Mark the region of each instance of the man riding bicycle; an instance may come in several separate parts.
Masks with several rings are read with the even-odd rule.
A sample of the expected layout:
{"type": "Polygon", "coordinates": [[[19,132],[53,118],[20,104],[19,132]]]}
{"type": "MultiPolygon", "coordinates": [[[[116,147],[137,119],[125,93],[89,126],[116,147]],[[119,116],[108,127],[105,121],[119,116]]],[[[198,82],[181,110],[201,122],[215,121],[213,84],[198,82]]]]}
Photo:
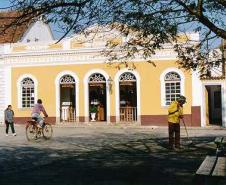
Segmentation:
{"type": "Polygon", "coordinates": [[[32,115],[31,113],[32,119],[36,120],[38,124],[36,125],[40,128],[42,128],[44,123],[44,119],[41,115],[41,111],[43,113],[45,117],[48,117],[48,115],[45,110],[44,106],[42,105],[42,101],[43,100],[39,99],[37,100],[37,104],[35,104],[32,110],[32,115]]]}

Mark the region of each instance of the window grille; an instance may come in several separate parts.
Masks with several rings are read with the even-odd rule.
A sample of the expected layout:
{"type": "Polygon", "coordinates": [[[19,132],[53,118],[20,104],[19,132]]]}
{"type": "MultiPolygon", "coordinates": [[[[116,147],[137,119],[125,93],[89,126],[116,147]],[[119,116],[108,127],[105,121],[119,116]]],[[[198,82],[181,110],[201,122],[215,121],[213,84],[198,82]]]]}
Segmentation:
{"type": "Polygon", "coordinates": [[[22,102],[22,108],[30,108],[34,106],[35,100],[34,83],[34,81],[30,78],[27,78],[23,79],[21,83],[21,87],[22,93],[21,92],[22,98],[21,97],[22,102]]]}
{"type": "Polygon", "coordinates": [[[181,79],[179,74],[175,72],[170,72],[166,74],[165,77],[164,82],[165,80],[165,103],[166,105],[170,105],[171,102],[176,100],[181,94],[181,79]]]}
{"type": "Polygon", "coordinates": [[[89,83],[105,83],[106,81],[105,77],[101,74],[99,73],[95,73],[89,77],[89,83]]]}
{"type": "Polygon", "coordinates": [[[136,81],[136,78],[134,74],[127,72],[125,73],[124,73],[120,76],[119,81],[134,81],[132,82],[136,81]]]}
{"type": "Polygon", "coordinates": [[[61,77],[60,82],[60,84],[75,84],[75,79],[70,75],[63,75],[65,76],[61,77]]]}

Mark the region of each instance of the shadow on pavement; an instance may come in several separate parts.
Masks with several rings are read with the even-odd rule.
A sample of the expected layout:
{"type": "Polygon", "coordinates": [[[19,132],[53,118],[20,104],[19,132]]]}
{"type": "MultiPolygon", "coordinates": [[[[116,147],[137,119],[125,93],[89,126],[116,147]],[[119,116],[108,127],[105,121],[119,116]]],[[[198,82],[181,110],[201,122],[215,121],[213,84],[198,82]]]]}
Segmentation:
{"type": "Polygon", "coordinates": [[[192,146],[186,146],[183,150],[177,151],[172,151],[167,149],[167,138],[130,140],[132,141],[102,145],[101,149],[88,144],[86,145],[73,143],[73,140],[79,138],[68,137],[63,139],[59,137],[53,142],[65,142],[70,141],[73,145],[68,149],[61,149],[52,147],[40,149],[36,145],[13,147],[2,147],[0,151],[2,157],[0,160],[0,184],[5,185],[13,184],[20,185],[98,185],[187,185],[194,185],[194,174],[197,169],[206,155],[214,155],[215,153],[213,142],[214,137],[200,137],[192,138],[193,142],[192,146]]]}

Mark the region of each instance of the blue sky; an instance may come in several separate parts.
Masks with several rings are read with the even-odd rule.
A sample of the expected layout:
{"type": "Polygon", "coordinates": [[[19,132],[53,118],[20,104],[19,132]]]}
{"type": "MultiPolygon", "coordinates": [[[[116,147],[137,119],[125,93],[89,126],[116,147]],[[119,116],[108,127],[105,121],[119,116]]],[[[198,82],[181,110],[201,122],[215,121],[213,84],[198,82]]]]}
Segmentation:
{"type": "MultiPolygon", "coordinates": [[[[8,7],[10,4],[10,0],[0,0],[0,9],[3,8],[8,7]]],[[[62,33],[57,32],[59,31],[54,31],[56,30],[56,26],[55,28],[53,24],[52,27],[51,25],[52,29],[55,39],[59,39],[61,37],[62,33]]],[[[218,39],[214,42],[217,42],[212,45],[217,46],[220,44],[221,40],[222,39],[218,39]]]]}
{"type": "Polygon", "coordinates": [[[1,9],[3,7],[5,7],[9,5],[9,0],[0,0],[0,5],[1,9]]]}

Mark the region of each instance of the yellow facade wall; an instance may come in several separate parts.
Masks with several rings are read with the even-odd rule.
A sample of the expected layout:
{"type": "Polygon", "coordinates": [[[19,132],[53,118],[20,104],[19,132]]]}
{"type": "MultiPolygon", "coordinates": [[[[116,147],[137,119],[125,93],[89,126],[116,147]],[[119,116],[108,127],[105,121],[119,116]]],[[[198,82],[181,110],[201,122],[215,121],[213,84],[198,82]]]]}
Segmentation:
{"type": "MultiPolygon", "coordinates": [[[[45,107],[50,117],[55,117],[56,113],[56,91],[55,80],[58,74],[63,71],[72,71],[78,76],[79,80],[79,116],[84,116],[84,85],[83,80],[87,72],[94,69],[103,69],[113,80],[118,69],[113,66],[109,66],[103,63],[101,64],[83,64],[48,66],[17,67],[12,68],[12,104],[14,108],[15,114],[18,117],[29,117],[31,110],[29,109],[18,109],[18,99],[17,82],[20,77],[25,74],[29,74],[34,76],[38,82],[38,98],[42,99],[45,107]]],[[[162,72],[168,68],[177,67],[174,61],[159,61],[155,63],[156,67],[146,62],[139,62],[134,63],[136,68],[135,70],[139,73],[141,81],[140,85],[141,93],[141,115],[167,115],[167,108],[161,106],[160,87],[160,76],[162,72]]],[[[191,76],[188,72],[184,72],[185,78],[185,96],[188,98],[187,103],[184,107],[184,114],[191,114],[192,90],[192,82],[191,76]]],[[[114,82],[112,88],[112,92],[110,95],[111,112],[111,116],[115,116],[115,86],[114,82]]]]}
{"type": "Polygon", "coordinates": [[[61,43],[57,43],[49,45],[48,49],[55,49],[53,50],[59,49],[63,49],[63,44],[61,43]]]}
{"type": "Polygon", "coordinates": [[[14,46],[12,49],[13,52],[21,52],[26,51],[26,46],[24,45],[20,45],[18,46],[14,46]]]}
{"type": "MultiPolygon", "coordinates": [[[[139,73],[141,78],[141,88],[140,86],[141,92],[141,115],[164,115],[168,114],[167,111],[167,107],[162,107],[161,104],[161,88],[160,77],[163,72],[164,71],[169,68],[177,67],[178,66],[174,63],[177,61],[158,61],[160,62],[155,62],[156,66],[155,68],[152,64],[146,63],[142,63],[136,64],[136,69],[139,73]]],[[[185,78],[185,90],[184,94],[187,98],[187,104],[184,105],[184,113],[187,114],[191,114],[192,94],[192,81],[191,74],[188,72],[184,71],[181,69],[183,71],[185,78]]]]}
{"type": "Polygon", "coordinates": [[[72,40],[70,44],[70,48],[73,49],[80,48],[84,47],[84,43],[81,42],[83,41],[80,41],[72,40]]]}

